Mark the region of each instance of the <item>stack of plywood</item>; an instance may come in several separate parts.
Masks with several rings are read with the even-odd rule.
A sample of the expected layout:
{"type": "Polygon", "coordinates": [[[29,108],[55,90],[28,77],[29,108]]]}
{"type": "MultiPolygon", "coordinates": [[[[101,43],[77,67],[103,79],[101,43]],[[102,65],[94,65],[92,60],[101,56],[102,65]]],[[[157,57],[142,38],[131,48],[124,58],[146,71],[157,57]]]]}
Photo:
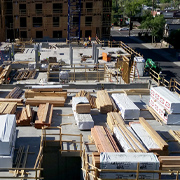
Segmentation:
{"type": "Polygon", "coordinates": [[[159,155],[168,155],[168,145],[161,137],[148,123],[144,118],[140,117],[139,119],[139,123],[137,122],[131,122],[130,125],[133,130],[134,130],[137,135],[141,140],[148,150],[149,152],[153,152],[159,155]]]}
{"type": "Polygon", "coordinates": [[[40,104],[37,112],[37,117],[39,119],[35,121],[35,128],[40,129],[44,126],[51,126],[52,117],[53,111],[53,105],[52,105],[48,103],[44,104],[40,104]]]}
{"type": "Polygon", "coordinates": [[[102,113],[107,113],[112,111],[112,103],[110,98],[109,95],[106,90],[101,90],[97,92],[97,96],[96,103],[97,107],[100,111],[102,113]]]}
{"type": "Polygon", "coordinates": [[[26,101],[26,105],[28,104],[32,106],[37,106],[41,104],[48,103],[52,104],[54,106],[59,107],[63,107],[65,102],[65,98],[64,97],[60,97],[44,96],[36,96],[33,98],[27,98],[26,101]]]}
{"type": "Polygon", "coordinates": [[[0,105],[0,114],[14,114],[16,112],[17,104],[16,102],[12,103],[14,102],[2,102],[0,105]]]}
{"type": "Polygon", "coordinates": [[[23,107],[21,112],[17,112],[16,117],[16,124],[19,126],[29,126],[32,124],[30,124],[32,120],[33,116],[32,113],[33,115],[32,108],[31,110],[30,105],[26,105],[26,107],[23,107]]]}
{"type": "Polygon", "coordinates": [[[114,100],[119,109],[120,113],[121,111],[121,117],[122,115],[123,119],[138,119],[140,114],[140,110],[129,98],[126,94],[112,94],[112,97],[114,100]]]}
{"type": "Polygon", "coordinates": [[[179,170],[180,168],[180,156],[160,156],[158,157],[160,164],[160,169],[163,170],[170,170],[168,171],[173,170],[179,170]]]}
{"type": "Polygon", "coordinates": [[[96,108],[96,97],[91,95],[90,94],[90,93],[84,90],[82,90],[76,94],[76,97],[86,97],[88,100],[90,104],[92,109],[95,108],[96,108]]]}
{"type": "Polygon", "coordinates": [[[0,67],[0,84],[3,84],[7,79],[10,73],[12,68],[11,69],[11,65],[8,65],[3,68],[2,64],[0,67]]]}
{"type": "Polygon", "coordinates": [[[73,97],[72,100],[72,110],[76,112],[77,113],[81,114],[86,113],[90,113],[91,109],[91,107],[87,98],[85,97],[73,97]]]}
{"type": "Polygon", "coordinates": [[[110,133],[106,127],[100,126],[94,126],[94,128],[91,128],[91,135],[93,138],[96,146],[98,150],[98,152],[120,152],[120,151],[115,141],[110,133]]]}
{"type": "Polygon", "coordinates": [[[22,91],[19,87],[15,87],[6,97],[7,98],[18,98],[22,95],[23,91],[23,89],[22,91]]]}
{"type": "Polygon", "coordinates": [[[150,100],[149,104],[155,112],[156,113],[157,113],[165,124],[180,124],[180,101],[179,97],[178,97],[166,88],[164,87],[152,87],[150,91],[150,100]]]}
{"type": "Polygon", "coordinates": [[[107,123],[109,127],[111,130],[112,132],[114,127],[114,126],[120,124],[125,124],[125,123],[120,114],[116,112],[110,112],[108,113],[107,114],[107,123]]]}

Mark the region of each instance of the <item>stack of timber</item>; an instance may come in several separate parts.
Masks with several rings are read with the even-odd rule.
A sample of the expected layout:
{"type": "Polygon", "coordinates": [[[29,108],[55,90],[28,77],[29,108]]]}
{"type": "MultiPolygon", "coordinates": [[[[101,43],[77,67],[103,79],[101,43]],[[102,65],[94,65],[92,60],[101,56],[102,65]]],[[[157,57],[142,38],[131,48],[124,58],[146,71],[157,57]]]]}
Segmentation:
{"type": "Polygon", "coordinates": [[[21,112],[17,112],[16,115],[16,122],[17,126],[30,126],[33,118],[33,111],[30,107],[30,105],[26,105],[26,107],[23,107],[21,112]]]}
{"type": "Polygon", "coordinates": [[[23,89],[22,91],[19,87],[15,87],[6,97],[7,98],[18,98],[22,95],[23,91],[23,89]]]}
{"type": "Polygon", "coordinates": [[[115,112],[111,112],[107,113],[107,123],[111,131],[113,132],[114,126],[120,124],[120,125],[123,124],[124,126],[125,123],[123,119],[119,113],[115,112]]]}
{"type": "Polygon", "coordinates": [[[150,100],[149,104],[157,115],[159,115],[162,120],[164,123],[169,125],[172,124],[180,124],[180,99],[172,92],[166,88],[164,87],[152,87],[150,91],[150,100]]]}
{"type": "Polygon", "coordinates": [[[120,113],[121,111],[121,117],[122,115],[123,119],[138,119],[140,114],[140,110],[129,98],[126,94],[112,94],[112,97],[114,100],[119,109],[120,113]]]}
{"type": "Polygon", "coordinates": [[[179,170],[180,168],[180,156],[159,156],[158,159],[160,163],[160,169],[163,170],[179,170]]]}
{"type": "Polygon", "coordinates": [[[146,153],[147,151],[147,150],[144,146],[141,141],[132,130],[130,127],[123,124],[119,124],[115,126],[114,125],[113,132],[115,137],[117,141],[123,150],[123,151],[127,153],[130,152],[141,152],[146,153]]]}
{"type": "Polygon", "coordinates": [[[173,136],[174,140],[175,138],[180,144],[180,131],[170,130],[169,129],[169,134],[173,136]]]}
{"type": "Polygon", "coordinates": [[[140,117],[139,119],[139,123],[137,122],[131,122],[130,125],[131,127],[137,135],[141,140],[148,150],[149,152],[153,152],[157,154],[157,155],[166,156],[168,155],[168,145],[161,137],[148,123],[144,118],[140,117]]]}
{"type": "Polygon", "coordinates": [[[34,79],[34,78],[36,74],[36,70],[26,70],[22,69],[24,70],[18,70],[14,77],[14,80],[23,80],[30,79],[34,79]]]}
{"type": "Polygon", "coordinates": [[[113,106],[110,98],[109,95],[106,90],[101,90],[97,92],[97,96],[96,103],[97,107],[100,111],[102,113],[107,113],[112,111],[112,108],[113,106]]]}
{"type": "Polygon", "coordinates": [[[16,112],[17,104],[16,102],[3,102],[1,103],[0,104],[0,114],[14,114],[16,112]]]}
{"type": "Polygon", "coordinates": [[[96,97],[91,95],[90,94],[90,93],[84,90],[82,90],[76,94],[76,97],[86,97],[88,100],[90,104],[92,109],[96,108],[96,97]]]}
{"type": "Polygon", "coordinates": [[[8,65],[3,68],[3,65],[1,65],[0,68],[0,84],[1,84],[5,83],[11,71],[12,70],[11,65],[8,65]]]}
{"type": "Polygon", "coordinates": [[[48,103],[44,104],[40,104],[37,112],[37,118],[38,118],[35,122],[35,128],[40,129],[45,126],[49,126],[47,127],[51,126],[52,117],[53,111],[53,105],[48,103]]]}
{"type": "Polygon", "coordinates": [[[107,128],[102,126],[94,126],[94,128],[91,128],[91,136],[93,137],[94,141],[99,153],[102,152],[120,152],[120,151],[116,143],[111,134],[107,128]]]}
{"type": "Polygon", "coordinates": [[[72,108],[73,112],[75,112],[81,114],[86,113],[90,113],[91,109],[91,107],[87,98],[85,97],[73,97],[72,100],[72,108]]]}
{"type": "Polygon", "coordinates": [[[65,99],[64,97],[60,97],[44,96],[34,96],[34,98],[27,98],[26,101],[26,105],[28,105],[28,104],[32,106],[40,106],[38,105],[48,103],[54,105],[52,106],[60,107],[64,107],[65,99]]]}

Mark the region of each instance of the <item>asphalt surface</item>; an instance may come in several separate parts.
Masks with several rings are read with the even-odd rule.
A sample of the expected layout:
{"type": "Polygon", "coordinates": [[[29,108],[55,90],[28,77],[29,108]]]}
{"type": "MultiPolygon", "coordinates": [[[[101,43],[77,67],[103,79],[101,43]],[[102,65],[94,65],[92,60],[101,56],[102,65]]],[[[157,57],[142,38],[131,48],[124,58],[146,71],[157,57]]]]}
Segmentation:
{"type": "Polygon", "coordinates": [[[122,31],[117,30],[119,29],[113,29],[111,32],[112,39],[116,41],[122,41],[133,49],[141,54],[143,54],[143,56],[145,59],[150,58],[154,60],[152,61],[158,62],[162,69],[162,75],[166,77],[166,79],[175,78],[179,83],[180,81],[180,61],[178,61],[176,56],[176,52],[174,49],[170,49],[166,47],[159,48],[161,47],[156,47],[150,43],[146,43],[141,41],[137,36],[138,31],[137,30],[133,30],[130,37],[128,36],[128,32],[122,31]]]}

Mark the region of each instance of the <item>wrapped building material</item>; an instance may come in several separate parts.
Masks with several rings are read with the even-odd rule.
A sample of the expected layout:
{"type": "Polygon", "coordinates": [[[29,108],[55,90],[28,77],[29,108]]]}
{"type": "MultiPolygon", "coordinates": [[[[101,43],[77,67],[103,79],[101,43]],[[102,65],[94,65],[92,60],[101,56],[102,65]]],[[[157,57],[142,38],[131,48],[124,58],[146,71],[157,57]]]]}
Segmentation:
{"type": "Polygon", "coordinates": [[[14,138],[16,130],[16,116],[13,114],[8,114],[4,115],[1,115],[0,118],[0,155],[9,155],[11,152],[13,144],[13,141],[15,141],[15,138],[14,138]]]}
{"type": "Polygon", "coordinates": [[[134,62],[136,62],[136,66],[135,64],[136,67],[134,67],[138,70],[136,72],[135,70],[135,75],[138,76],[142,77],[144,72],[145,60],[143,57],[134,57],[134,62]]]}
{"type": "Polygon", "coordinates": [[[142,141],[148,150],[156,149],[160,149],[160,148],[155,142],[149,134],[143,127],[140,123],[132,123],[130,124],[132,129],[134,130],[137,135],[142,141]]]}
{"type": "Polygon", "coordinates": [[[180,114],[169,114],[165,108],[157,101],[153,98],[151,96],[149,104],[161,118],[162,118],[164,123],[169,125],[174,124],[180,124],[180,114]]]}
{"type": "Polygon", "coordinates": [[[75,112],[74,113],[74,117],[77,125],[80,130],[89,130],[94,127],[94,122],[91,115],[89,114],[79,114],[75,112]]]}
{"type": "Polygon", "coordinates": [[[170,112],[168,113],[180,113],[180,99],[174,94],[166,88],[164,87],[158,86],[160,87],[151,87],[150,94],[151,97],[155,99],[168,111],[170,112]]]}
{"type": "Polygon", "coordinates": [[[127,95],[123,94],[112,94],[112,98],[113,98],[118,107],[120,112],[121,112],[121,117],[122,115],[123,119],[138,119],[140,114],[140,109],[131,101],[127,95]]]}
{"type": "MultiPolygon", "coordinates": [[[[152,153],[124,153],[118,152],[120,153],[108,152],[104,152],[100,153],[100,169],[105,169],[124,170],[136,170],[137,168],[138,162],[140,170],[159,170],[160,163],[159,162],[157,158],[157,156],[152,153]]],[[[124,172],[111,172],[113,173],[105,172],[101,172],[100,174],[100,178],[107,179],[131,179],[135,179],[136,177],[136,173],[134,173],[128,172],[130,173],[124,172]]],[[[137,178],[144,179],[158,179],[158,174],[156,173],[139,173],[139,177],[137,178]]]]}
{"type": "Polygon", "coordinates": [[[81,113],[79,114],[86,113],[90,113],[91,109],[91,107],[87,98],[85,97],[73,97],[72,100],[72,110],[76,112],[77,113],[81,113]]]}

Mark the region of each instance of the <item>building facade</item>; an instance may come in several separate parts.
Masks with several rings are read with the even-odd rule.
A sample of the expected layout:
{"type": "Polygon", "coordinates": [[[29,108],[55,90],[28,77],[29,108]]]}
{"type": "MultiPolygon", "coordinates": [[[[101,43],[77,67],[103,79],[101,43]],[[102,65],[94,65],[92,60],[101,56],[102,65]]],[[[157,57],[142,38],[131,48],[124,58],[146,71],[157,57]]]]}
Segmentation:
{"type": "MultiPolygon", "coordinates": [[[[0,41],[4,41],[7,39],[11,39],[20,38],[27,39],[34,38],[32,39],[51,38],[67,38],[68,22],[68,0],[0,0],[0,41]]],[[[111,20],[111,8],[112,0],[81,0],[81,5],[80,28],[80,36],[83,38],[91,36],[92,37],[96,37],[96,34],[100,38],[109,38],[110,34],[111,20]]],[[[74,21],[78,21],[76,17],[74,17],[74,21]]]]}

